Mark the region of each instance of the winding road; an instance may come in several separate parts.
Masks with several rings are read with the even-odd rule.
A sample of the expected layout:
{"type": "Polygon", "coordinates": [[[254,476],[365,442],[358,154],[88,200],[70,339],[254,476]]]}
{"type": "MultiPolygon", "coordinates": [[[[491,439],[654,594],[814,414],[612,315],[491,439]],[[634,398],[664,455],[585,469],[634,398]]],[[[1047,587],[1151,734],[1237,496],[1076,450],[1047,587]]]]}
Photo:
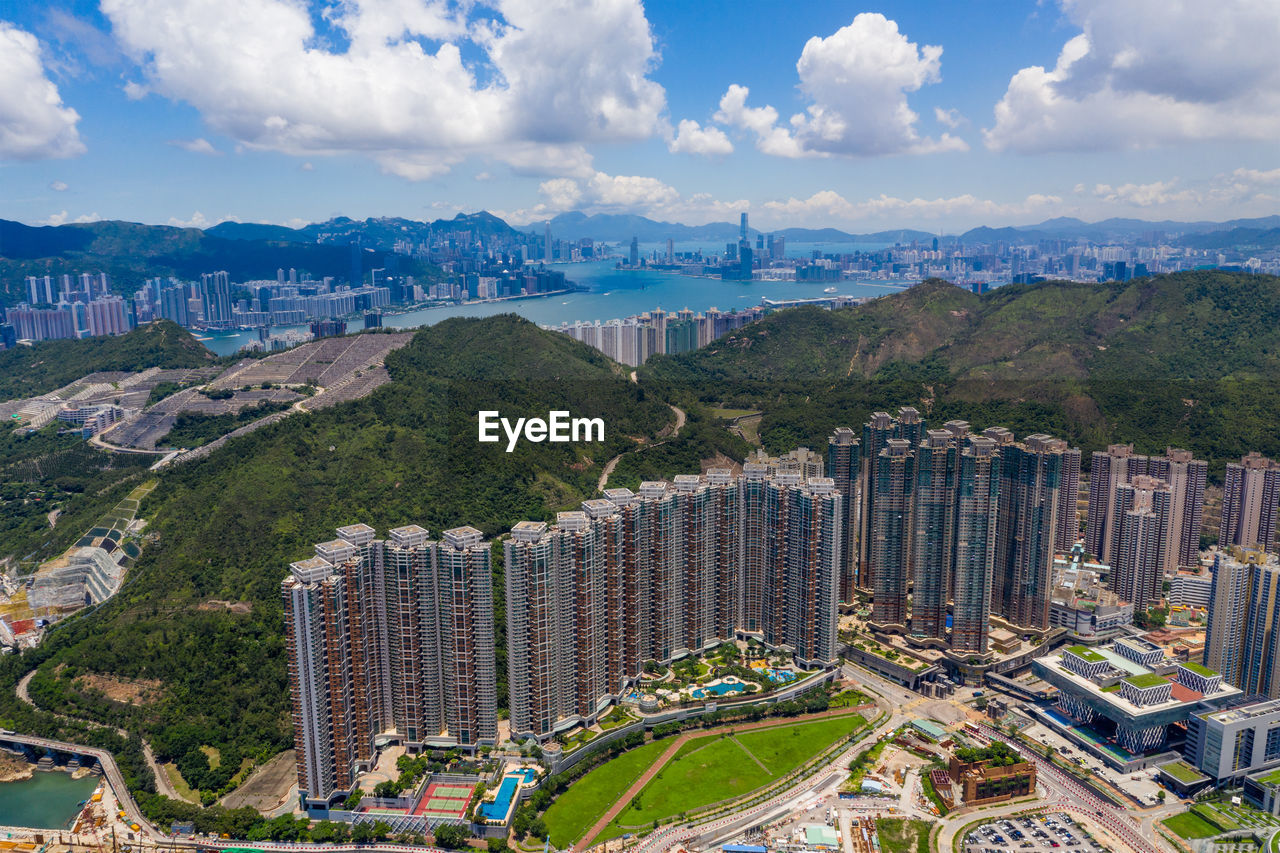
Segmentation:
{"type": "MultiPolygon", "coordinates": [[[[619,454],[608,461],[604,467],[598,483],[598,490],[602,491],[606,488],[609,476],[612,474],[621,458],[631,453],[637,453],[655,447],[660,446],[676,438],[687,421],[687,413],[674,405],[668,403],[669,408],[675,413],[676,419],[672,433],[666,438],[651,445],[647,445],[619,454]]],[[[635,373],[633,372],[632,377],[635,381],[635,373]]]]}

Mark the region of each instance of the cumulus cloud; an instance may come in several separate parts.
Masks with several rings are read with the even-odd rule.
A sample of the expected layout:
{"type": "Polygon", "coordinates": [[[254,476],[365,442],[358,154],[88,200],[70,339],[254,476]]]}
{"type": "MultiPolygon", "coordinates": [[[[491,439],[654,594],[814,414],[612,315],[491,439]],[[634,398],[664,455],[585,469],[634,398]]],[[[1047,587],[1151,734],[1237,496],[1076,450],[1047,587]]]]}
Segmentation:
{"type": "Polygon", "coordinates": [[[217,156],[221,154],[208,140],[202,137],[186,140],[172,140],[170,144],[183,149],[189,152],[211,156],[217,156]]]}
{"type": "Polygon", "coordinates": [[[897,23],[878,13],[860,13],[846,26],[829,36],[810,38],[797,63],[800,90],[809,102],[805,112],[791,116],[788,128],[777,125],[778,113],[772,106],[746,107],[747,87],[732,85],[722,99],[716,120],[754,133],[759,150],[778,156],[869,156],[963,150],[969,146],[961,139],[946,132],[936,139],[920,135],[917,126],[919,117],[908,105],[907,95],[927,84],[940,82],[941,46],[919,46],[898,30],[897,23]]]}
{"type": "Polygon", "coordinates": [[[1177,177],[1145,183],[1127,183],[1116,185],[1096,183],[1090,192],[1094,198],[1113,205],[1139,209],[1171,217],[1244,216],[1271,212],[1277,199],[1271,186],[1280,182],[1280,169],[1266,170],[1239,168],[1232,172],[1219,174],[1207,180],[1186,185],[1177,177]]]}
{"type": "Polygon", "coordinates": [[[1093,195],[1105,201],[1143,207],[1161,206],[1181,202],[1196,201],[1201,195],[1189,189],[1177,189],[1178,179],[1167,181],[1157,181],[1144,184],[1127,183],[1114,187],[1107,184],[1096,184],[1093,195]]]}
{"type": "Polygon", "coordinates": [[[1132,149],[1185,141],[1217,139],[1273,139],[1280,131],[1280,67],[1273,61],[1274,47],[1280,40],[1280,4],[1255,0],[1224,0],[1216,3],[1158,0],[1061,0],[1067,17],[1083,31],[1065,43],[1052,70],[1032,65],[1014,74],[1002,99],[995,105],[993,126],[983,132],[988,148],[1032,153],[1065,150],[1132,149]]]}
{"type": "Polygon", "coordinates": [[[300,171],[307,172],[312,172],[315,168],[313,164],[309,161],[304,161],[299,167],[300,171]]]}
{"type": "Polygon", "coordinates": [[[823,222],[832,220],[855,221],[891,219],[896,222],[944,219],[971,221],[992,217],[1025,217],[1043,214],[1056,208],[1063,202],[1059,196],[1036,193],[1016,202],[1000,202],[976,197],[970,194],[932,199],[917,198],[907,199],[883,195],[858,202],[851,202],[833,190],[824,190],[803,199],[793,197],[783,201],[765,202],[763,209],[785,221],[823,222]]]}
{"type": "Polygon", "coordinates": [[[55,180],[48,185],[50,189],[56,192],[64,192],[69,189],[69,185],[63,181],[55,180]]]}
{"type": "Polygon", "coordinates": [[[210,220],[200,211],[195,211],[189,219],[185,220],[175,217],[170,217],[167,224],[171,226],[183,228],[193,228],[204,229],[210,227],[216,223],[210,220]]]}
{"type": "Polygon", "coordinates": [[[42,59],[41,45],[33,35],[6,22],[0,20],[0,160],[31,160],[72,157],[84,153],[85,149],[77,130],[79,115],[75,110],[64,105],[57,87],[48,77],[42,59]]]}
{"type": "Polygon", "coordinates": [[[530,208],[494,212],[512,222],[530,222],[542,220],[569,210],[580,210],[587,213],[633,213],[666,220],[686,218],[699,221],[735,216],[750,206],[746,200],[720,201],[705,193],[696,193],[686,197],[673,187],[654,177],[612,175],[597,171],[587,178],[555,178],[542,182],[539,187],[541,200],[530,208]]]}
{"type": "Polygon", "coordinates": [[[103,0],[101,5],[119,42],[141,67],[147,91],[192,104],[210,126],[247,147],[307,156],[358,152],[391,173],[418,180],[442,174],[472,154],[489,157],[538,174],[585,174],[590,160],[583,147],[592,142],[641,139],[664,131],[665,90],[647,76],[658,58],[640,0],[496,0],[494,20],[468,21],[469,5],[440,0],[352,1],[322,7],[295,0],[103,0]],[[312,23],[317,8],[348,43],[342,51],[325,45],[312,23]],[[463,60],[464,50],[480,57],[478,63],[463,60]]]}
{"type": "Polygon", "coordinates": [[[710,156],[725,155],[733,152],[733,145],[725,133],[718,128],[709,126],[705,128],[701,127],[698,122],[691,120],[680,120],[675,137],[669,142],[668,147],[672,153],[686,153],[710,156]]]}
{"type": "Polygon", "coordinates": [[[40,222],[46,225],[57,226],[74,223],[85,223],[99,221],[101,218],[97,212],[90,214],[83,214],[72,218],[65,209],[57,213],[53,213],[40,222]]]}
{"type": "Polygon", "coordinates": [[[955,129],[962,125],[968,124],[968,120],[954,108],[945,110],[939,107],[935,107],[934,112],[936,121],[941,124],[951,129],[955,129]]]}

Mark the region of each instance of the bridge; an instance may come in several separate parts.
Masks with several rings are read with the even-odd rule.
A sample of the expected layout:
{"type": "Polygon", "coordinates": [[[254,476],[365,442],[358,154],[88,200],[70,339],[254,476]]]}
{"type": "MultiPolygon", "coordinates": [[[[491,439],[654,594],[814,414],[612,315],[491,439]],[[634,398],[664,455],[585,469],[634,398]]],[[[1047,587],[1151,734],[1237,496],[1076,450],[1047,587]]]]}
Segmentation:
{"type": "Polygon", "coordinates": [[[6,731],[0,730],[0,747],[13,747],[37,749],[74,756],[80,759],[90,758],[96,760],[101,767],[117,801],[132,823],[138,824],[144,834],[154,839],[168,837],[155,829],[144,817],[130,794],[123,777],[111,753],[101,749],[6,731]]]}

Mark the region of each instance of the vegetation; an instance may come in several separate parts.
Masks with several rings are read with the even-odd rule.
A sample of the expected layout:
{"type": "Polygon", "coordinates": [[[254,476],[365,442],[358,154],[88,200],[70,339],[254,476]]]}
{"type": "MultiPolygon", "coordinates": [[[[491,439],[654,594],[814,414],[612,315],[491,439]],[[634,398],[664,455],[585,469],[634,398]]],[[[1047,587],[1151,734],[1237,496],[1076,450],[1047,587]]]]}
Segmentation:
{"type": "Polygon", "coordinates": [[[1186,447],[1210,462],[1210,479],[1220,480],[1226,462],[1251,450],[1280,456],[1280,436],[1268,425],[1280,402],[1280,329],[1280,277],[1214,271],[1197,271],[1100,284],[1060,282],[1003,286],[981,296],[936,280],[861,306],[833,311],[810,308],[775,313],[696,352],[654,357],[641,370],[642,384],[720,407],[764,410],[759,432],[767,450],[778,451],[801,445],[820,448],[835,425],[860,425],[872,411],[915,405],[936,423],[962,417],[977,426],[1004,425],[1019,435],[1040,431],[1062,436],[1089,453],[1112,442],[1133,442],[1140,452],[1162,452],[1167,445],[1186,447]]]}
{"type": "Polygon", "coordinates": [[[876,832],[879,843],[879,849],[885,853],[929,853],[929,837],[933,825],[926,821],[901,818],[877,818],[876,823],[876,832]]]}
{"type": "Polygon", "coordinates": [[[976,763],[987,762],[993,767],[1002,767],[1009,766],[1019,763],[1023,760],[1011,747],[1001,741],[994,741],[989,745],[981,748],[973,747],[961,747],[954,750],[954,755],[957,760],[966,763],[976,763]]]}
{"type": "Polygon", "coordinates": [[[1163,820],[1164,826],[1183,839],[1190,840],[1210,837],[1220,834],[1222,830],[1192,812],[1186,812],[1163,820]]]}
{"type": "Polygon", "coordinates": [[[172,428],[163,440],[167,446],[192,448],[202,445],[221,437],[243,425],[259,419],[269,414],[289,408],[289,403],[260,400],[256,405],[246,407],[234,414],[183,413],[178,416],[172,428]]]}
{"type": "Polygon", "coordinates": [[[737,734],[731,733],[699,739],[700,746],[681,753],[669,761],[613,821],[602,837],[615,837],[638,828],[738,796],[782,778],[837,741],[849,736],[867,724],[862,717],[857,714],[781,726],[737,734]]]}
{"type": "Polygon", "coordinates": [[[668,744],[655,741],[625,753],[593,770],[571,786],[546,810],[543,819],[550,833],[552,844],[559,849],[565,849],[578,840],[667,749],[668,744]]]}
{"type": "Polygon", "coordinates": [[[90,373],[101,371],[138,371],[153,367],[174,368],[190,368],[217,363],[218,359],[187,331],[171,321],[161,320],[137,328],[124,335],[91,337],[82,339],[47,341],[0,351],[0,400],[25,398],[47,393],[70,383],[90,373]]]}

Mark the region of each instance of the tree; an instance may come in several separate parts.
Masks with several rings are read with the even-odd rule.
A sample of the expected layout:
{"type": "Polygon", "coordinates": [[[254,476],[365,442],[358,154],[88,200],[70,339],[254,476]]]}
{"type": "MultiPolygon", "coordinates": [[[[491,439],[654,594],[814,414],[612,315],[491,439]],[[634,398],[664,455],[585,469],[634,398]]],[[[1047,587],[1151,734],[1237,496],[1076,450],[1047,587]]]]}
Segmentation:
{"type": "Polygon", "coordinates": [[[488,838],[487,843],[488,853],[507,853],[510,849],[505,838],[488,838]]]}
{"type": "Polygon", "coordinates": [[[434,830],[436,844],[447,849],[459,849],[466,846],[468,840],[471,836],[470,832],[460,826],[452,824],[443,824],[434,830]]]}

